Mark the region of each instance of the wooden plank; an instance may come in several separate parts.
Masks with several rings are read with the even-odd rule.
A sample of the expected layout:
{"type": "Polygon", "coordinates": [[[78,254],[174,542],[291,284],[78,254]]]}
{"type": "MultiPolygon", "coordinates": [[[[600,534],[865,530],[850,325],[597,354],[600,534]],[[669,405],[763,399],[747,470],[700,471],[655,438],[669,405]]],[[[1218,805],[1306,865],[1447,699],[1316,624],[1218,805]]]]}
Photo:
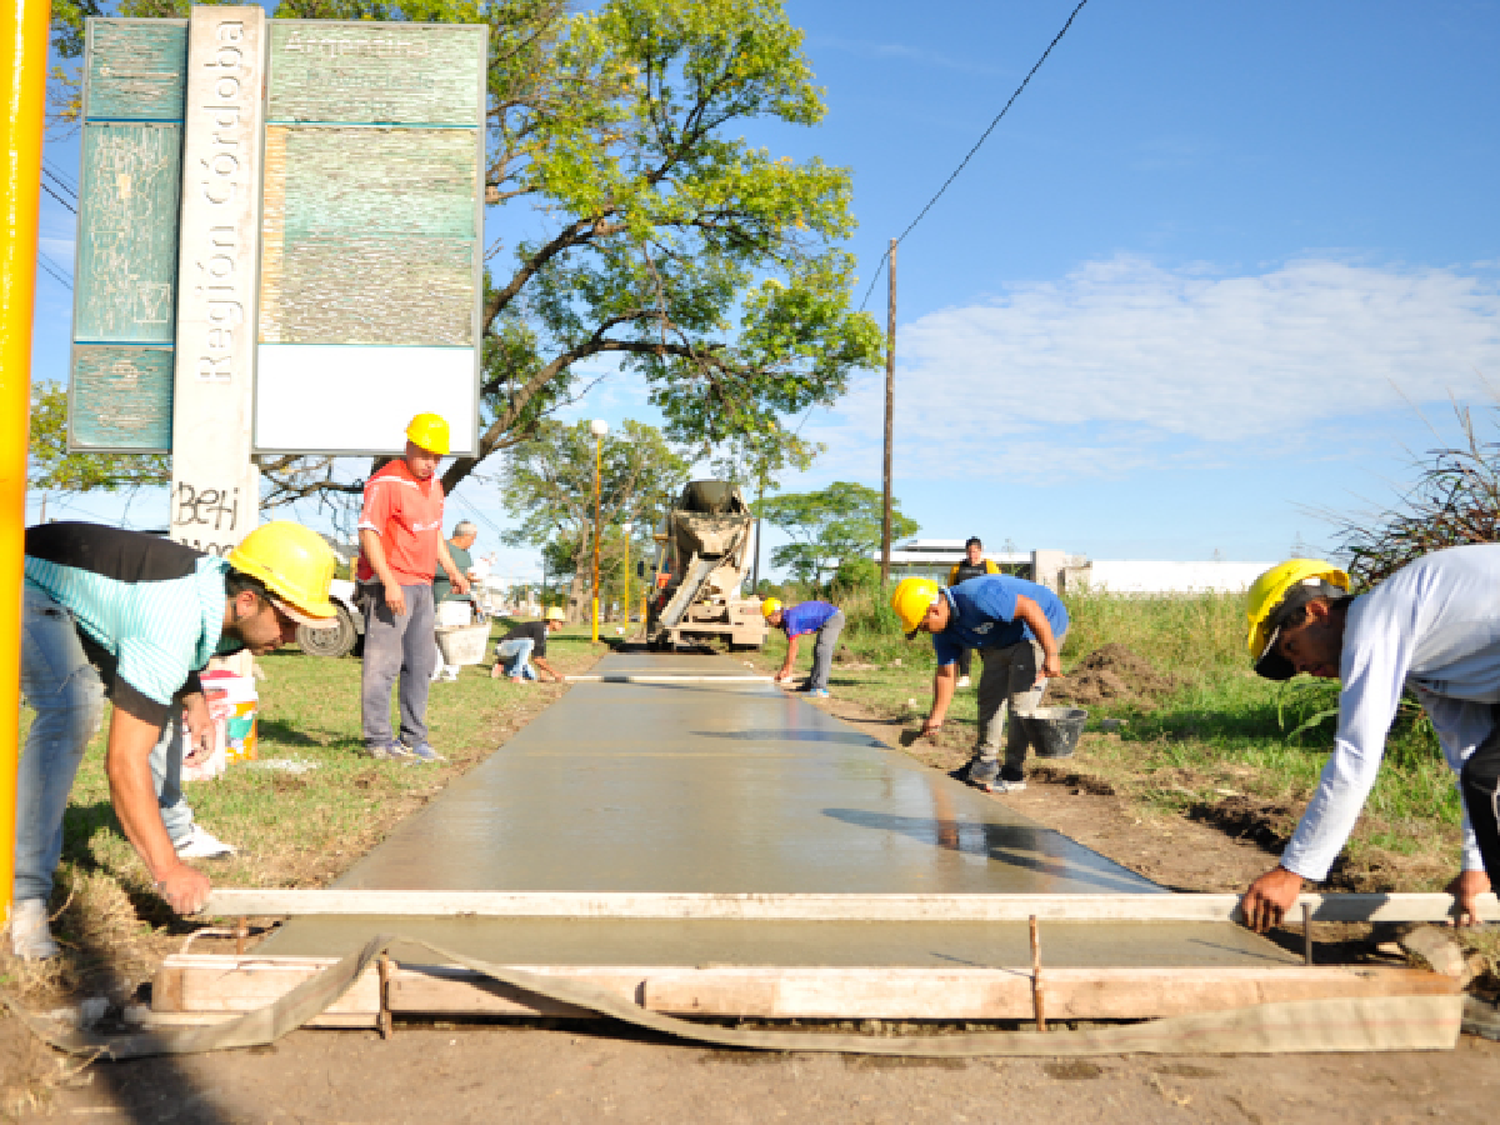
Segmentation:
{"type": "MultiPolygon", "coordinates": [[[[335,958],[274,959],[247,957],[196,957],[188,955],[166,958],[152,982],[153,1011],[184,1013],[227,1013],[248,1011],[267,1006],[339,960],[335,958]]],[[[379,978],[373,964],[335,1004],[308,1026],[375,1026],[380,1008],[379,978]]]]}
{"type": "MultiPolygon", "coordinates": [[[[1029,968],[933,969],[917,968],[602,966],[513,966],[527,973],[595,986],[652,1011],[702,1017],[956,1020],[1029,1018],[1034,1011],[1029,968]]],[[[1456,994],[1459,986],[1450,978],[1421,970],[1379,967],[1205,967],[1197,968],[1048,968],[1044,983],[1048,1014],[1054,1019],[1146,1019],[1296,1000],[1456,994]]],[[[263,1006],[334,961],[326,958],[240,958],[218,955],[178,955],[164,962],[153,992],[155,1010],[179,1013],[241,1011],[263,1006]]],[[[397,965],[387,992],[391,1011],[432,1015],[590,1018],[588,1011],[507,987],[462,967],[397,965]]],[[[376,998],[367,991],[329,1011],[329,1018],[373,1017],[376,998]]]]}
{"type": "Polygon", "coordinates": [[[699,675],[677,674],[616,674],[610,675],[592,674],[568,675],[565,682],[574,683],[584,683],[588,682],[649,684],[662,683],[750,683],[770,684],[774,681],[770,675],[699,675]]]}
{"type": "MultiPolygon", "coordinates": [[[[1239,896],[1226,894],[1024,895],[725,894],[646,892],[518,892],[236,889],[215,888],[203,912],[212,915],[290,915],[447,916],[846,921],[1017,922],[1034,915],[1041,921],[1224,922],[1237,919],[1239,896]]],[[[1452,895],[1433,894],[1303,894],[1315,921],[1360,922],[1446,921],[1455,907],[1452,895]]],[[[1500,920],[1500,907],[1492,893],[1481,897],[1480,913],[1484,921],[1500,920]]],[[[1288,915],[1300,920],[1300,907],[1288,915]]]]}

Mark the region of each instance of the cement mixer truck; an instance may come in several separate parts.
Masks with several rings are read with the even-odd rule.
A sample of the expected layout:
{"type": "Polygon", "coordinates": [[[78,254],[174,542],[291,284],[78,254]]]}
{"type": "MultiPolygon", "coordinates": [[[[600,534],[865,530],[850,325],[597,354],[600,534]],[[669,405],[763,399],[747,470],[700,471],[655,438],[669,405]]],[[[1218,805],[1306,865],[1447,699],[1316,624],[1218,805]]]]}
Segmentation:
{"type": "Polygon", "coordinates": [[[653,590],[648,602],[646,637],[651,648],[663,650],[718,641],[739,650],[760,648],[768,634],[758,597],[743,597],[740,590],[751,568],[749,553],[755,524],[738,486],[722,481],[702,480],[690,482],[654,537],[657,544],[653,590]]]}

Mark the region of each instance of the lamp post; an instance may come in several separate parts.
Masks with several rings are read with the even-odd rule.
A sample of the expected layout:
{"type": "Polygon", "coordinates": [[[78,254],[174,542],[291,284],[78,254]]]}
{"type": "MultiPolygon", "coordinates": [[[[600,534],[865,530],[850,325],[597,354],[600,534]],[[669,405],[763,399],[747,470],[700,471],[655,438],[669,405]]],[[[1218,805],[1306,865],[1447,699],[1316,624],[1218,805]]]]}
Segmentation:
{"type": "Polygon", "coordinates": [[[630,538],[633,528],[632,522],[624,522],[621,529],[624,537],[624,581],[623,596],[621,602],[623,613],[625,633],[628,639],[630,632],[630,538]]]}
{"type": "Polygon", "coordinates": [[[594,513],[592,575],[592,642],[597,643],[599,639],[599,561],[600,539],[601,487],[601,455],[602,439],[608,432],[608,424],[604,420],[596,419],[590,423],[590,431],[595,438],[594,513]]]}

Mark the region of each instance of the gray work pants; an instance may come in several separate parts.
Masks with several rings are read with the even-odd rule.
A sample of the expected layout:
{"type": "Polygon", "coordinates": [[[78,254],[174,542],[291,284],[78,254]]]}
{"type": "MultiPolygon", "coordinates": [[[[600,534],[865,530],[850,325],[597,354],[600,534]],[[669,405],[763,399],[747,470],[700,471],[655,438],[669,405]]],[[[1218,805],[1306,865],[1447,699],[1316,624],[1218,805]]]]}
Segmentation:
{"type": "Polygon", "coordinates": [[[434,642],[434,604],[431,584],[402,585],[407,612],[396,617],[385,601],[384,588],[378,583],[360,587],[361,607],[365,620],[362,678],[362,724],[366,746],[372,750],[392,743],[390,702],[391,689],[399,677],[400,737],[408,746],[429,742],[425,718],[431,678],[436,658],[434,642]]]}
{"type": "Polygon", "coordinates": [[[1040,704],[1046,686],[1034,687],[1038,668],[1044,662],[1040,644],[1028,639],[1009,646],[979,649],[983,666],[978,692],[979,740],[974,757],[983,761],[996,761],[999,757],[1002,731],[1006,732],[1004,774],[1009,781],[1021,779],[1029,741],[1016,712],[1031,711],[1040,704]]]}
{"type": "Polygon", "coordinates": [[[846,619],[842,611],[835,611],[816,632],[813,656],[813,666],[808,685],[810,690],[827,690],[835,648],[846,619]]]}

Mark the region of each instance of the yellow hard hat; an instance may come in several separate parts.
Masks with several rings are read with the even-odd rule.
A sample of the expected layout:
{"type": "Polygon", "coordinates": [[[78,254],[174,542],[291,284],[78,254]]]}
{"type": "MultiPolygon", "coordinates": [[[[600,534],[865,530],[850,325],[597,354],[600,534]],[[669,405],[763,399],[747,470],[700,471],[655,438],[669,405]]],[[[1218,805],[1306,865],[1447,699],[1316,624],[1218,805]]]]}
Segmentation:
{"type": "Polygon", "coordinates": [[[231,567],[262,582],[272,593],[285,600],[291,608],[313,619],[332,619],[338,611],[329,598],[329,590],[336,566],[336,556],[323,538],[309,528],[291,521],[282,520],[268,523],[252,531],[227,557],[231,567]]]}
{"type": "MultiPolygon", "coordinates": [[[[1347,572],[1325,561],[1308,559],[1294,559],[1274,566],[1258,577],[1249,589],[1247,604],[1248,635],[1247,642],[1251,659],[1259,664],[1274,638],[1276,627],[1273,623],[1273,616],[1293,588],[1304,584],[1325,582],[1347,592],[1350,582],[1347,572]]],[[[1291,674],[1272,674],[1262,671],[1268,678],[1285,679],[1291,674]]]]}
{"type": "Polygon", "coordinates": [[[544,621],[550,621],[565,622],[566,618],[562,609],[557,606],[548,607],[544,615],[544,621]]]}
{"type": "Polygon", "coordinates": [[[891,606],[900,619],[903,630],[910,640],[918,630],[929,609],[941,595],[937,582],[927,578],[907,578],[898,583],[891,600],[891,606]]]}
{"type": "Polygon", "coordinates": [[[412,442],[423,449],[441,455],[448,455],[450,448],[450,437],[449,426],[445,419],[434,413],[422,413],[415,416],[408,425],[405,436],[412,442]]]}
{"type": "Polygon", "coordinates": [[[783,606],[780,600],[774,597],[769,597],[762,602],[761,609],[763,617],[767,620],[776,613],[782,610],[783,606]]]}

